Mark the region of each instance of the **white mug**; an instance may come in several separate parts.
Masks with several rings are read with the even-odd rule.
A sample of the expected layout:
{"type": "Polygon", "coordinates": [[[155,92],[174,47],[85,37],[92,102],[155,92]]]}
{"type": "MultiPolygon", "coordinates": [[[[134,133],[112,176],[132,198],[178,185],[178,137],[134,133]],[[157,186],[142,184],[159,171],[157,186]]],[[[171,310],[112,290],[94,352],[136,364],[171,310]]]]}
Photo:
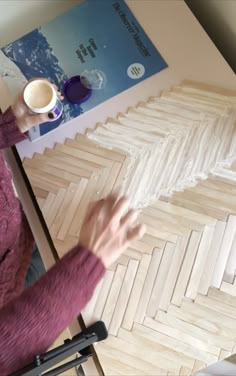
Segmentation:
{"type": "Polygon", "coordinates": [[[56,91],[50,83],[46,81],[41,79],[37,79],[32,81],[27,84],[24,90],[23,96],[25,103],[30,110],[35,113],[49,113],[52,120],[57,120],[62,114],[63,110],[63,106],[60,100],[58,99],[56,91]]]}

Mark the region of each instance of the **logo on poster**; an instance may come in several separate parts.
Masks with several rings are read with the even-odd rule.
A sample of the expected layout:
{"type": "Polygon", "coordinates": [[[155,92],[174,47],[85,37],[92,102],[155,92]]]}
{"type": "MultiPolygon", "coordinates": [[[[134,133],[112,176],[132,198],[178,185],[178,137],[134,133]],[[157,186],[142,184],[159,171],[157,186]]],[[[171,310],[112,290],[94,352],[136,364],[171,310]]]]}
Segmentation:
{"type": "Polygon", "coordinates": [[[137,79],[142,78],[145,72],[145,68],[142,64],[138,63],[133,63],[128,67],[127,72],[128,76],[132,79],[137,79]]]}

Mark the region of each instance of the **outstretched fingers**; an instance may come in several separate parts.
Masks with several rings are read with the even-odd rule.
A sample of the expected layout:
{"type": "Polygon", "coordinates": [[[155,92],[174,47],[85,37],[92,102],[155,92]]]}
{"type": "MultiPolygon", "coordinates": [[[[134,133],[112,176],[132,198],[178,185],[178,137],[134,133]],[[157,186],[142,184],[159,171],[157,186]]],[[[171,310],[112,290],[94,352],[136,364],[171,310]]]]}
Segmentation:
{"type": "Polygon", "coordinates": [[[129,243],[136,240],[141,239],[144,235],[146,231],[146,226],[142,224],[139,224],[133,228],[129,229],[127,233],[127,237],[126,239],[127,243],[129,243]]]}
{"type": "MultiPolygon", "coordinates": [[[[117,199],[117,200],[114,204],[112,211],[112,217],[113,217],[120,221],[127,213],[129,209],[130,203],[130,201],[125,197],[124,197],[117,199]]],[[[116,197],[115,195],[114,197],[116,197]]]]}
{"type": "Polygon", "coordinates": [[[138,212],[132,209],[131,209],[121,218],[120,223],[121,228],[125,228],[133,226],[133,225],[137,219],[138,215],[138,212]]]}

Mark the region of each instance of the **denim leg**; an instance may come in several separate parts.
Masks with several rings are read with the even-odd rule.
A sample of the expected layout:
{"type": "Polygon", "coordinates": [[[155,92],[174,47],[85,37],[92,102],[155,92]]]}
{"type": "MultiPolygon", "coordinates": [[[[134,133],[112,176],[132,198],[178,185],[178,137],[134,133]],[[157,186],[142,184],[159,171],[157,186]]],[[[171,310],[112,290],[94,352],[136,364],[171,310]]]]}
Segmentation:
{"type": "Polygon", "coordinates": [[[44,274],[46,270],[45,269],[43,262],[36,244],[35,243],[34,247],[31,260],[29,265],[25,281],[24,286],[24,288],[28,287],[32,284],[44,274]]]}

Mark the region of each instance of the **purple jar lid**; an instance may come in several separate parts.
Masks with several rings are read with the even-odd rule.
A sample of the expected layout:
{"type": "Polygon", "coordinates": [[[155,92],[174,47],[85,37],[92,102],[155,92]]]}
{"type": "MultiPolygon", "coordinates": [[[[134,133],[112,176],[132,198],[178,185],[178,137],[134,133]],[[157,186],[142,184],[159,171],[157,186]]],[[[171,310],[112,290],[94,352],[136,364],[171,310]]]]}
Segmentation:
{"type": "Polygon", "coordinates": [[[80,76],[73,76],[64,83],[64,92],[65,96],[68,100],[70,102],[74,104],[80,104],[86,101],[91,95],[92,91],[91,89],[86,87],[81,83],[80,76]]]}

